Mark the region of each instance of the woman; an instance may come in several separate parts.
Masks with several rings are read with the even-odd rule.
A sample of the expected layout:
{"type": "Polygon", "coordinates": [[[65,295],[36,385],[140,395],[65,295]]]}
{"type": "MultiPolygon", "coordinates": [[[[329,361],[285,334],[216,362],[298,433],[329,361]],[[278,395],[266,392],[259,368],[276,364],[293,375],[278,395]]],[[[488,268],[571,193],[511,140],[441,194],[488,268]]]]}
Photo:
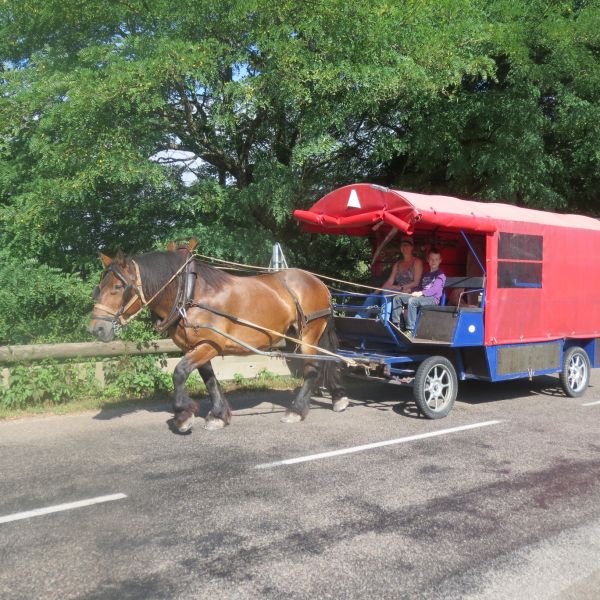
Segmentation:
{"type": "MultiPolygon", "coordinates": [[[[389,291],[411,293],[413,288],[417,287],[420,283],[424,268],[422,259],[413,256],[413,240],[406,238],[400,241],[400,249],[402,253],[402,258],[393,265],[390,275],[384,283],[382,287],[389,291]]],[[[381,292],[376,292],[368,296],[363,304],[364,309],[365,308],[381,305],[381,292]]],[[[369,311],[362,311],[356,314],[357,317],[369,317],[369,311]]]]}
{"type": "Polygon", "coordinates": [[[406,238],[401,241],[400,246],[403,258],[394,264],[390,275],[383,285],[384,288],[396,291],[411,293],[413,288],[417,287],[420,283],[424,268],[422,259],[413,256],[413,243],[411,239],[406,238]]]}

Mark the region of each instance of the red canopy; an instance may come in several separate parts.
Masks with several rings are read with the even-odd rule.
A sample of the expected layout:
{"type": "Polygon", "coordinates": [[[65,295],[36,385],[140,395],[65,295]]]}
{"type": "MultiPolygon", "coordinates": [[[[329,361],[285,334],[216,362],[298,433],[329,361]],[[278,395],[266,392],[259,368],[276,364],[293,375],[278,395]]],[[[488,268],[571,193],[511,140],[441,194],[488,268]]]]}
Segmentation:
{"type": "Polygon", "coordinates": [[[355,235],[366,235],[379,226],[386,224],[409,234],[413,233],[415,229],[428,229],[439,227],[450,230],[463,230],[468,232],[491,233],[502,227],[499,222],[525,222],[548,225],[600,230],[600,222],[593,218],[574,215],[567,215],[523,208],[506,204],[469,201],[446,196],[420,194],[393,190],[372,184],[353,184],[335,190],[323,197],[308,210],[295,210],[293,214],[302,224],[304,230],[310,232],[355,235]]]}

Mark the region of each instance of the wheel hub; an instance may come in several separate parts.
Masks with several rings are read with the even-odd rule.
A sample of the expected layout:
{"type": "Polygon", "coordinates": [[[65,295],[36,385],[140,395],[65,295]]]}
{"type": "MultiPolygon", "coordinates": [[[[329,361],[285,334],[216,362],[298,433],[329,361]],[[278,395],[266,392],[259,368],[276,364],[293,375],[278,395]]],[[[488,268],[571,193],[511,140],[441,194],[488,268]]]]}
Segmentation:
{"type": "Polygon", "coordinates": [[[440,395],[442,390],[441,386],[439,382],[434,382],[431,387],[432,395],[436,397],[440,395]]]}

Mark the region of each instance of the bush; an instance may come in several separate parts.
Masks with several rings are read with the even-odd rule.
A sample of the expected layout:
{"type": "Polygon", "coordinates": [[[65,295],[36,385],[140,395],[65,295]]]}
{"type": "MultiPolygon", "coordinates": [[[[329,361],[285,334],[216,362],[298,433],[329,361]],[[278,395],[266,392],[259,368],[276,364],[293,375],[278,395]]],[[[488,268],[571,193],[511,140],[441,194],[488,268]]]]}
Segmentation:
{"type": "Polygon", "coordinates": [[[92,304],[91,296],[92,284],[84,282],[76,275],[68,274],[40,263],[36,260],[17,261],[5,252],[0,252],[0,330],[0,345],[43,343],[79,341],[90,339],[87,329],[87,323],[92,304]]]}
{"type": "Polygon", "coordinates": [[[146,356],[124,356],[113,362],[107,363],[104,371],[105,379],[104,395],[112,398],[117,397],[132,396],[138,398],[154,392],[172,390],[172,379],[171,375],[160,370],[156,363],[158,359],[163,366],[167,360],[165,355],[158,357],[154,355],[146,356]]]}
{"type": "Polygon", "coordinates": [[[9,376],[8,387],[0,386],[0,405],[6,408],[19,409],[46,404],[62,404],[78,398],[87,397],[99,392],[99,383],[95,378],[93,364],[80,365],[72,364],[59,364],[47,362],[38,366],[24,365],[17,365],[9,369],[9,376]]]}

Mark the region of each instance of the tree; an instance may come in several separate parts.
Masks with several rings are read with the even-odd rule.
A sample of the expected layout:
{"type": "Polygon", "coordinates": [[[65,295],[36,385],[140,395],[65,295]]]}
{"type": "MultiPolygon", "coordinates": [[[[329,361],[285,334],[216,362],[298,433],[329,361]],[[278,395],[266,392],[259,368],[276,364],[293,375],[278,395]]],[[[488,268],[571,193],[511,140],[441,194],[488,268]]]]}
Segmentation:
{"type": "Polygon", "coordinates": [[[142,252],[173,237],[199,236],[204,252],[264,264],[272,241],[283,241],[292,262],[334,272],[351,267],[365,247],[360,242],[300,235],[290,216],[293,207],[309,205],[326,191],[352,181],[373,181],[395,187],[509,201],[541,207],[595,211],[599,176],[599,8],[597,1],[419,0],[296,1],[238,0],[132,0],[107,3],[101,0],[8,0],[0,6],[0,53],[4,66],[0,107],[0,242],[16,254],[68,270],[89,270],[97,249],[142,252]],[[165,157],[164,150],[186,151],[201,160],[193,167],[198,181],[189,187],[180,181],[184,166],[165,157]]]}

